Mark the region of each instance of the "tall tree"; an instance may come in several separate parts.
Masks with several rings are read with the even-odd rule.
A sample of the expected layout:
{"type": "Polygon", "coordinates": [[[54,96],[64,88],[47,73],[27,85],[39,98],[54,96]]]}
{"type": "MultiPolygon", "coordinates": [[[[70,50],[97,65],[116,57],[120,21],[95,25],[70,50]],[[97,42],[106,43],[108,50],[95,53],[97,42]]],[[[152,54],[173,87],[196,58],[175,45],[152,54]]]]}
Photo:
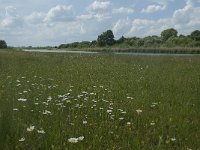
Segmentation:
{"type": "Polygon", "coordinates": [[[7,44],[4,40],[0,40],[0,48],[7,48],[7,44]]]}
{"type": "Polygon", "coordinates": [[[167,29],[161,32],[161,37],[164,43],[166,41],[171,37],[177,37],[177,33],[178,34],[177,30],[173,29],[175,28],[169,28],[171,29],[167,29]]]}
{"type": "Polygon", "coordinates": [[[114,34],[113,34],[112,30],[107,30],[107,31],[102,33],[102,34],[98,36],[97,41],[98,45],[101,46],[106,46],[106,45],[110,46],[114,44],[115,42],[114,38],[114,34]]]}

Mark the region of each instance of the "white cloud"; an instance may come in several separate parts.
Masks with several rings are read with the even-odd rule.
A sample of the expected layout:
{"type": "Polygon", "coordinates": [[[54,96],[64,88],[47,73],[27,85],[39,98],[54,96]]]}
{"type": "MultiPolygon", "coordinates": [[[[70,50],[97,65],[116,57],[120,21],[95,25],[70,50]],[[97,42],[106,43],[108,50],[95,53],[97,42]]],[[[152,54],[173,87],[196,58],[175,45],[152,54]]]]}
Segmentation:
{"type": "Polygon", "coordinates": [[[175,0],[148,0],[155,3],[161,5],[167,6],[169,2],[173,2],[175,0]]]}
{"type": "Polygon", "coordinates": [[[94,17],[98,22],[100,22],[110,18],[110,15],[106,13],[102,14],[98,13],[99,14],[95,14],[94,17]]]}
{"type": "Polygon", "coordinates": [[[72,5],[66,6],[68,5],[58,5],[56,6],[51,8],[47,13],[41,12],[34,12],[28,16],[25,16],[24,19],[27,24],[35,24],[48,23],[46,24],[50,25],[56,22],[66,22],[73,21],[75,18],[72,8],[72,5]]]}
{"type": "MultiPolygon", "coordinates": [[[[187,0],[185,7],[181,9],[176,10],[173,15],[173,20],[174,18],[175,23],[182,24],[188,23],[191,18],[192,14],[193,16],[194,10],[193,5],[191,0],[187,0]]],[[[196,17],[198,17],[197,15],[196,17]]]]}
{"type": "Polygon", "coordinates": [[[1,22],[0,20],[0,26],[1,30],[3,28],[10,28],[14,27],[16,28],[22,25],[22,21],[20,17],[18,16],[15,8],[11,6],[7,6],[5,9],[5,16],[2,20],[1,22]]]}
{"type": "Polygon", "coordinates": [[[80,34],[84,34],[88,32],[86,30],[84,26],[85,25],[81,25],[80,30],[80,34]]]}
{"type": "Polygon", "coordinates": [[[72,9],[72,5],[67,6],[65,5],[58,5],[50,9],[46,15],[45,19],[44,17],[44,22],[50,22],[69,21],[73,19],[72,15],[73,13],[72,9]]]}
{"type": "Polygon", "coordinates": [[[79,20],[83,21],[88,20],[89,20],[93,19],[93,15],[91,14],[85,14],[87,15],[82,15],[76,16],[76,19],[79,20]]]}
{"type": "Polygon", "coordinates": [[[158,11],[162,11],[166,9],[166,5],[160,6],[162,5],[149,5],[147,8],[143,8],[141,12],[144,13],[153,13],[158,11]]]}
{"type": "Polygon", "coordinates": [[[112,4],[108,1],[101,1],[103,2],[99,1],[95,1],[90,5],[89,5],[88,9],[87,7],[88,11],[95,11],[104,10],[108,9],[111,5],[112,4]]]}
{"type": "Polygon", "coordinates": [[[116,22],[112,28],[114,34],[119,37],[119,36],[126,35],[128,30],[129,29],[130,29],[132,21],[131,23],[131,20],[128,18],[124,19],[120,19],[116,22]]]}
{"type": "Polygon", "coordinates": [[[181,9],[176,10],[173,15],[173,20],[175,24],[176,24],[178,28],[181,33],[187,33],[191,32],[192,28],[193,30],[195,29],[199,29],[200,27],[200,7],[196,7],[193,5],[193,1],[191,0],[187,0],[185,7],[181,9]]]}
{"type": "Polygon", "coordinates": [[[161,19],[154,20],[148,19],[142,19],[138,18],[131,21],[130,19],[120,19],[114,24],[113,29],[114,33],[119,36],[124,35],[130,37],[136,36],[143,37],[150,35],[160,35],[161,31],[168,28],[173,28],[177,29],[179,33],[184,34],[190,34],[193,30],[198,29],[200,28],[200,7],[195,7],[192,2],[192,0],[187,0],[186,5],[181,9],[175,10],[172,16],[172,17],[161,19]]]}
{"type": "Polygon", "coordinates": [[[38,24],[42,23],[42,22],[46,15],[45,13],[38,12],[34,12],[30,15],[25,17],[24,16],[25,22],[32,24],[38,24]]]}
{"type": "Polygon", "coordinates": [[[105,12],[106,13],[88,13],[90,14],[76,16],[76,20],[81,21],[95,20],[99,22],[101,22],[107,19],[111,18],[110,14],[105,12]]]}
{"type": "Polygon", "coordinates": [[[119,14],[123,13],[127,14],[131,14],[135,11],[131,8],[123,7],[121,7],[117,9],[113,9],[113,13],[119,13],[119,14]]]}

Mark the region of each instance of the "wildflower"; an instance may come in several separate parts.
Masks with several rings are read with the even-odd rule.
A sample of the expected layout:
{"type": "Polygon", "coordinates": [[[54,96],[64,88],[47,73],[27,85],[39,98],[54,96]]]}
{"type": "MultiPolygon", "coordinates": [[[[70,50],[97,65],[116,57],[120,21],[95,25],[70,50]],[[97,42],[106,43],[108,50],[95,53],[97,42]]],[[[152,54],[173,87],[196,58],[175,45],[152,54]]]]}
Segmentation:
{"type": "Polygon", "coordinates": [[[84,140],[84,136],[82,136],[78,137],[79,142],[80,141],[83,141],[84,140]]]}
{"type": "Polygon", "coordinates": [[[47,110],[46,110],[42,112],[44,113],[42,114],[46,115],[51,114],[51,112],[47,110]]]}
{"type": "Polygon", "coordinates": [[[158,103],[154,102],[151,104],[151,108],[152,108],[158,105],[158,103]]]}
{"type": "Polygon", "coordinates": [[[127,122],[127,125],[131,125],[131,122],[127,122]]]}
{"type": "Polygon", "coordinates": [[[83,94],[87,94],[87,92],[86,91],[82,91],[83,94]]]}
{"type": "Polygon", "coordinates": [[[38,130],[36,131],[40,134],[45,134],[45,131],[41,129],[42,130],[38,130]]]}
{"type": "Polygon", "coordinates": [[[68,139],[68,142],[73,143],[78,143],[78,138],[72,138],[68,139]]]}
{"type": "Polygon", "coordinates": [[[127,96],[127,99],[131,99],[132,101],[133,97],[131,97],[127,96]]]}
{"type": "Polygon", "coordinates": [[[27,128],[27,130],[28,132],[32,132],[34,130],[35,126],[31,126],[27,128]]]}
{"type": "Polygon", "coordinates": [[[171,138],[171,141],[174,142],[176,141],[176,138],[171,138]]]}
{"type": "Polygon", "coordinates": [[[83,121],[83,124],[87,124],[87,121],[83,121]]]}
{"type": "Polygon", "coordinates": [[[153,126],[155,125],[155,122],[151,122],[150,125],[153,126]]]}
{"type": "Polygon", "coordinates": [[[58,99],[59,98],[65,97],[62,95],[58,95],[58,99]]]}
{"type": "Polygon", "coordinates": [[[25,140],[24,136],[23,138],[19,139],[19,142],[24,142],[25,140]]]}
{"type": "Polygon", "coordinates": [[[139,109],[135,111],[138,113],[138,116],[141,112],[142,114],[142,110],[139,109]]]}
{"type": "Polygon", "coordinates": [[[50,96],[47,98],[48,102],[52,100],[52,97],[50,96]]]}
{"type": "Polygon", "coordinates": [[[18,108],[13,108],[13,111],[18,111],[18,108]]]}
{"type": "Polygon", "coordinates": [[[158,103],[154,102],[153,101],[152,105],[158,105],[158,103]]]}
{"type": "Polygon", "coordinates": [[[64,104],[62,103],[57,103],[56,106],[62,106],[64,104]]]}
{"type": "Polygon", "coordinates": [[[122,117],[120,118],[119,119],[119,120],[123,120],[125,118],[122,117]]]}
{"type": "Polygon", "coordinates": [[[111,110],[107,110],[107,113],[111,113],[113,111],[111,110]]]}
{"type": "Polygon", "coordinates": [[[18,101],[26,102],[27,100],[28,99],[19,98],[18,101]]]}
{"type": "Polygon", "coordinates": [[[48,103],[46,102],[44,102],[42,103],[48,106],[48,103]]]}

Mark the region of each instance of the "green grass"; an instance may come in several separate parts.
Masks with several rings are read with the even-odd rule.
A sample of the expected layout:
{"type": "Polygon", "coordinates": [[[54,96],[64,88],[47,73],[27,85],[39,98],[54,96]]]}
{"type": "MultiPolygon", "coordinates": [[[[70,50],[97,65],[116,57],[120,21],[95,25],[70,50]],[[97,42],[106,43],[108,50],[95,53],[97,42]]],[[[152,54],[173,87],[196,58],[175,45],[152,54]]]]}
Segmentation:
{"type": "Polygon", "coordinates": [[[172,57],[165,56],[161,57],[145,56],[132,56],[101,54],[67,54],[27,53],[18,51],[0,50],[0,57],[0,149],[4,150],[17,149],[42,149],[97,150],[114,150],[153,149],[157,150],[164,149],[177,149],[184,150],[191,149],[196,150],[200,149],[200,88],[200,57],[172,57]],[[72,143],[68,142],[68,138],[84,136],[84,140],[77,143],[72,143]],[[26,129],[32,125],[36,127],[31,133],[26,129]],[[39,134],[36,130],[44,130],[46,134],[39,134]],[[45,110],[51,111],[51,114],[43,114],[45,110]],[[27,99],[26,102],[18,101],[20,98],[27,99]],[[139,109],[143,112],[139,114],[135,111],[139,109]],[[22,143],[18,140],[22,138],[26,138],[22,143]],[[113,110],[109,114],[107,110],[113,110]],[[82,121],[87,121],[86,125],[82,121]],[[154,121],[155,125],[151,124],[154,121]]]}

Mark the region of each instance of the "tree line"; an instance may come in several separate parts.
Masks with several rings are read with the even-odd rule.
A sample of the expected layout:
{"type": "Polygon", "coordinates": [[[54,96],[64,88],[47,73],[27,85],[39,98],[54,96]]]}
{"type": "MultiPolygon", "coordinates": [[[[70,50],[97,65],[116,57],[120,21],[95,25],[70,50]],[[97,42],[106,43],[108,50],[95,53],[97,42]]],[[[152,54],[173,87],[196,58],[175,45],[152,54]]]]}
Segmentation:
{"type": "Polygon", "coordinates": [[[190,35],[181,35],[183,34],[178,35],[178,31],[177,30],[173,28],[168,28],[170,29],[163,30],[160,35],[161,36],[152,35],[154,36],[148,36],[143,38],[135,37],[125,37],[123,36],[116,40],[112,31],[113,30],[107,30],[97,37],[97,40],[92,41],[72,42],[74,43],[65,44],[61,44],[58,48],[88,48],[103,47],[107,47],[114,46],[122,48],[160,48],[164,47],[168,48],[181,47],[188,47],[193,48],[200,47],[200,31],[198,30],[193,31],[190,35]]]}

